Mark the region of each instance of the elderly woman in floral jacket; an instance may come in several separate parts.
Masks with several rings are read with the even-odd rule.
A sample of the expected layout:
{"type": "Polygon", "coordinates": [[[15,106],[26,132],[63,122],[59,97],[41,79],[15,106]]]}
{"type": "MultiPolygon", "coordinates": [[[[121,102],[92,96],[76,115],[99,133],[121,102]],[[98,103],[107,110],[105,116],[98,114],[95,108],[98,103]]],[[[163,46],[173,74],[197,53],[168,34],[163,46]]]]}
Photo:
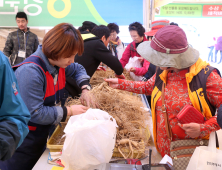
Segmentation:
{"type": "MultiPolygon", "coordinates": [[[[194,138],[208,139],[210,133],[219,129],[220,128],[217,122],[217,117],[215,114],[217,108],[219,108],[222,103],[222,80],[217,70],[204,61],[199,56],[199,52],[188,45],[186,36],[183,30],[177,26],[170,25],[160,29],[157,32],[151,41],[147,41],[140,44],[137,49],[140,55],[151,63],[159,67],[156,74],[146,82],[137,82],[118,79],[107,79],[107,81],[111,87],[129,91],[136,93],[140,93],[152,96],[151,100],[152,104],[151,106],[153,123],[153,128],[154,142],[157,149],[163,157],[166,154],[170,155],[170,146],[171,140],[168,138],[165,123],[164,113],[162,111],[162,98],[161,96],[163,91],[167,116],[172,133],[172,141],[194,138]],[[180,124],[176,117],[177,115],[185,105],[191,105],[204,115],[206,121],[202,124],[193,123],[185,124],[180,124]]],[[[222,114],[218,112],[218,116],[222,114]]]]}

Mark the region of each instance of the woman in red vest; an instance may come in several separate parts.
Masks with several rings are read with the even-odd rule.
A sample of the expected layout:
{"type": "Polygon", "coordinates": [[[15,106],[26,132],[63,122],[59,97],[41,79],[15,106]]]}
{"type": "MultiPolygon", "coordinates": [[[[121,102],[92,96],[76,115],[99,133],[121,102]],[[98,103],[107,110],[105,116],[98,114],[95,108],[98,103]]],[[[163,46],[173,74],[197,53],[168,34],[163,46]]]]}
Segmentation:
{"type": "Polygon", "coordinates": [[[31,170],[44,151],[49,133],[50,127],[57,124],[62,121],[65,121],[67,116],[70,116],[84,113],[92,103],[95,107],[95,105],[87,93],[90,89],[89,80],[90,78],[87,74],[83,66],[73,62],[77,52],[80,56],[83,52],[83,41],[79,31],[74,28],[71,24],[66,23],[62,23],[57,25],[46,34],[41,45],[39,45],[37,51],[21,63],[14,67],[15,73],[21,93],[21,95],[31,115],[31,118],[28,124],[29,126],[29,133],[20,147],[16,151],[12,158],[6,161],[0,163],[0,169],[9,170],[31,170]],[[60,106],[60,102],[64,97],[64,93],[66,77],[71,77],[82,90],[81,101],[86,103],[88,107],[81,105],[73,105],[69,107],[60,106]]]}

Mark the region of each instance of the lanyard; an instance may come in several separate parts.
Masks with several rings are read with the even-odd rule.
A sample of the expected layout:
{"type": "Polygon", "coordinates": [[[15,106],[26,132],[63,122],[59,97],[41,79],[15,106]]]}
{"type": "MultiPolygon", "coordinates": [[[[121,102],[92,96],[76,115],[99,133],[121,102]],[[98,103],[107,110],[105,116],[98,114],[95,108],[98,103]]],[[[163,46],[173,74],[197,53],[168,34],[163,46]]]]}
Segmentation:
{"type": "MultiPolygon", "coordinates": [[[[56,85],[54,84],[55,98],[55,106],[57,103],[57,99],[56,94],[57,92],[55,88],[56,85]]],[[[60,92],[59,88],[58,75],[57,77],[57,83],[55,84],[58,84],[59,98],[59,102],[60,100],[60,92]]]]}
{"type": "MultiPolygon", "coordinates": [[[[29,31],[27,34],[26,43],[25,50],[26,52],[26,48],[29,35],[29,31]]],[[[19,41],[18,30],[17,31],[17,35],[18,41],[19,49],[20,51],[20,45],[19,41]]],[[[24,36],[25,36],[25,35],[24,34],[24,36]]]]}

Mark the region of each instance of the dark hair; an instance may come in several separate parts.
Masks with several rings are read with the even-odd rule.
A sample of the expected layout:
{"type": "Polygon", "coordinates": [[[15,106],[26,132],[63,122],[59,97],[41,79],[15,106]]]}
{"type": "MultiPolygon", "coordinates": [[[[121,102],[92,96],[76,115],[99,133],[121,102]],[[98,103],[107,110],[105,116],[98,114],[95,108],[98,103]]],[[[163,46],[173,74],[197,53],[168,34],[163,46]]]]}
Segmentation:
{"type": "Polygon", "coordinates": [[[56,26],[47,32],[43,39],[42,46],[42,50],[46,57],[51,59],[53,60],[57,60],[60,58],[69,58],[70,56],[75,54],[78,53],[78,55],[82,55],[82,54],[84,50],[83,40],[79,31],[72,26],[71,24],[67,23],[63,23],[56,25],[56,26]]]}
{"type": "Polygon", "coordinates": [[[171,22],[170,25],[180,26],[177,24],[177,23],[171,22]]]}
{"type": "Polygon", "coordinates": [[[129,31],[136,30],[134,31],[138,31],[137,32],[140,37],[143,37],[145,32],[145,28],[143,27],[141,23],[137,22],[135,22],[129,25],[129,31]]]}
{"type": "Polygon", "coordinates": [[[147,36],[147,40],[149,40],[150,37],[152,40],[153,36],[147,36]]]}
{"type": "Polygon", "coordinates": [[[26,20],[27,22],[27,19],[28,21],[27,16],[25,12],[18,12],[16,15],[16,19],[19,18],[25,18],[26,20]]]}
{"type": "Polygon", "coordinates": [[[110,35],[110,31],[108,27],[104,25],[100,25],[95,27],[94,27],[91,33],[95,35],[100,39],[105,35],[106,40],[110,35]]]}
{"type": "Polygon", "coordinates": [[[86,31],[88,29],[90,33],[94,27],[97,26],[95,23],[89,21],[85,21],[81,24],[83,25],[77,29],[82,32],[82,31],[86,31]]]}
{"type": "Polygon", "coordinates": [[[117,35],[120,31],[119,30],[119,26],[117,24],[113,23],[109,23],[107,26],[110,30],[111,33],[115,31],[116,31],[117,35]]]}

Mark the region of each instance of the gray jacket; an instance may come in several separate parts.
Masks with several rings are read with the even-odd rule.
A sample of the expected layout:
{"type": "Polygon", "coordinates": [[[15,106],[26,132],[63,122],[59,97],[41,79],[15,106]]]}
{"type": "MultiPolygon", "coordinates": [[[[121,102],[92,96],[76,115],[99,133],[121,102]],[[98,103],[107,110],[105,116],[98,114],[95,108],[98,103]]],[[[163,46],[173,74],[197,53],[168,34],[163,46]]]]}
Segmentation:
{"type": "Polygon", "coordinates": [[[18,57],[18,53],[19,49],[22,50],[26,51],[26,58],[28,57],[35,52],[39,44],[39,43],[37,35],[29,31],[29,27],[27,31],[25,33],[19,29],[16,31],[9,33],[6,43],[5,42],[5,47],[3,51],[6,56],[10,58],[10,62],[12,66],[18,64],[24,60],[26,59],[24,58],[18,57]]]}

